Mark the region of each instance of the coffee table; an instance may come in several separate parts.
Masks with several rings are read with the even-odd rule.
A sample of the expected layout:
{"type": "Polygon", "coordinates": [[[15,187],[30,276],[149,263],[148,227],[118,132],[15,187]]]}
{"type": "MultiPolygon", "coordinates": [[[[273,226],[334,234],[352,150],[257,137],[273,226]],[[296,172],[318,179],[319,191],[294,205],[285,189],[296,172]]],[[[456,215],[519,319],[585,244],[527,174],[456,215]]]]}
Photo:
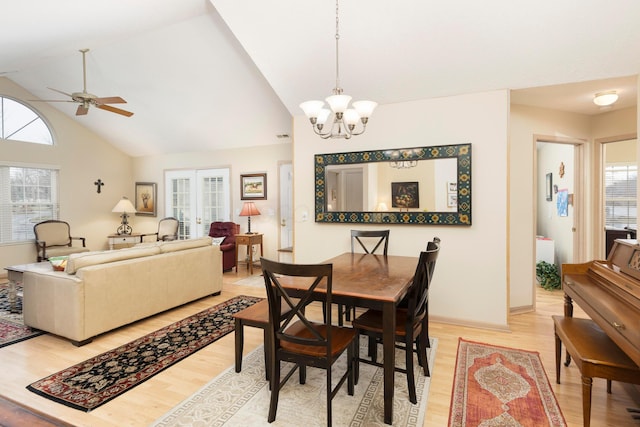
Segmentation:
{"type": "Polygon", "coordinates": [[[9,287],[8,292],[8,296],[10,311],[11,313],[15,313],[19,312],[17,305],[17,298],[18,296],[17,285],[22,282],[24,272],[31,271],[52,271],[53,269],[51,265],[47,260],[42,262],[17,265],[5,267],[8,273],[9,287]]]}

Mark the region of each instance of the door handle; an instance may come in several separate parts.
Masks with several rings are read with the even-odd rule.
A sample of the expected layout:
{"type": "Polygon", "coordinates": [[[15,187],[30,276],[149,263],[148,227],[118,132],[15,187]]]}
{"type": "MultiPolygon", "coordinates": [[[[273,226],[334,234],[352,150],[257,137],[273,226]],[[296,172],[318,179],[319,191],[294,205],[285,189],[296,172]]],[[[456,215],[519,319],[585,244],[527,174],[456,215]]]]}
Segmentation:
{"type": "Polygon", "coordinates": [[[202,223],[201,218],[197,218],[196,220],[197,224],[201,224],[202,223]]]}
{"type": "Polygon", "coordinates": [[[286,227],[286,219],[283,218],[281,221],[281,225],[282,227],[286,227]]]}

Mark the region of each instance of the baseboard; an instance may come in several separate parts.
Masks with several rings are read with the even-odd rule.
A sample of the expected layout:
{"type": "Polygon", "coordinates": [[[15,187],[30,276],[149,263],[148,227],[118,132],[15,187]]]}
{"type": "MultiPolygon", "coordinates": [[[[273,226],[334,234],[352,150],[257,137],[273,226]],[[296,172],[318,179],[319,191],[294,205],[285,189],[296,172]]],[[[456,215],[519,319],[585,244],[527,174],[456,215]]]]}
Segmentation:
{"type": "Polygon", "coordinates": [[[429,315],[429,321],[434,322],[459,326],[464,326],[476,328],[481,329],[504,331],[510,332],[511,330],[509,326],[505,325],[489,323],[482,322],[466,321],[458,319],[438,316],[429,315]]]}
{"type": "Polygon", "coordinates": [[[514,307],[510,308],[510,314],[514,315],[527,313],[535,311],[534,307],[532,305],[528,305],[526,306],[514,307]]]}

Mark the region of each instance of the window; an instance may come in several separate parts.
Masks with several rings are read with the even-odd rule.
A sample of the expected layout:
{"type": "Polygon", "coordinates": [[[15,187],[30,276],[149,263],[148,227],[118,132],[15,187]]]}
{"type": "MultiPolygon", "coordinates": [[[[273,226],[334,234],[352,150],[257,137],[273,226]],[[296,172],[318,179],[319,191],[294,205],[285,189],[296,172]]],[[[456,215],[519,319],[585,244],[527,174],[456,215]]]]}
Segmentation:
{"type": "Polygon", "coordinates": [[[605,219],[607,227],[618,228],[630,227],[635,229],[637,222],[637,209],[636,198],[637,176],[637,164],[612,163],[605,166],[605,219]]]}
{"type": "Polygon", "coordinates": [[[6,97],[0,96],[0,138],[2,139],[23,141],[28,142],[49,145],[53,145],[53,139],[52,134],[48,126],[40,115],[28,106],[16,100],[6,97]]]}
{"type": "Polygon", "coordinates": [[[45,168],[4,166],[0,165],[0,243],[14,243],[34,240],[33,226],[38,222],[50,219],[58,219],[59,212],[58,195],[58,170],[45,168]]]}

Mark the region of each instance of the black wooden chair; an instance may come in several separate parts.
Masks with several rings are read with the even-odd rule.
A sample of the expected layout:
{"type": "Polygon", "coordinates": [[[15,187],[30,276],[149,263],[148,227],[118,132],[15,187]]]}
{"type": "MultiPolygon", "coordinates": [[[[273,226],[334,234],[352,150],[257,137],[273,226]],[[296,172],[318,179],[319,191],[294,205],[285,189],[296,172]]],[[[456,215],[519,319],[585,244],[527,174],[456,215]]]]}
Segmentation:
{"type": "MultiPolygon", "coordinates": [[[[351,230],[351,253],[356,253],[356,248],[359,248],[354,244],[357,242],[364,252],[366,254],[375,254],[380,247],[383,255],[387,257],[389,236],[390,230],[386,230],[351,230]]],[[[343,325],[344,319],[349,321],[356,316],[355,307],[350,306],[346,307],[339,303],[338,308],[338,319],[339,325],[343,325]]]]}
{"type": "MultiPolygon", "coordinates": [[[[407,377],[410,400],[414,405],[417,401],[415,385],[413,355],[415,342],[419,363],[422,368],[426,377],[430,375],[427,356],[427,347],[429,347],[428,324],[428,293],[440,248],[439,241],[436,237],[433,242],[429,242],[427,250],[421,253],[412,284],[405,300],[406,307],[399,306],[396,312],[396,324],[395,341],[404,344],[396,346],[405,350],[405,369],[396,367],[396,371],[405,373],[407,377]]],[[[358,333],[369,336],[369,355],[372,360],[360,359],[361,362],[382,366],[377,361],[377,343],[382,340],[383,326],[383,319],[382,312],[378,310],[369,310],[353,320],[352,325],[358,333]]]]}
{"type": "Polygon", "coordinates": [[[332,426],[332,400],[346,380],[349,395],[353,395],[356,377],[359,349],[355,329],[335,326],[331,322],[332,284],[333,264],[290,264],[277,262],[263,258],[261,262],[269,306],[269,360],[271,364],[269,369],[271,396],[268,418],[270,423],[275,420],[280,389],[298,368],[300,385],[306,382],[306,366],[326,369],[327,426],[332,426]],[[307,315],[306,307],[318,297],[318,292],[325,297],[322,301],[324,321],[311,320],[307,315]],[[347,356],[347,370],[333,388],[331,367],[346,350],[347,356]],[[281,361],[291,362],[296,365],[281,379],[281,361]],[[295,282],[295,292],[282,284],[295,282]],[[282,317],[284,303],[290,310],[286,316],[282,317]]]}

